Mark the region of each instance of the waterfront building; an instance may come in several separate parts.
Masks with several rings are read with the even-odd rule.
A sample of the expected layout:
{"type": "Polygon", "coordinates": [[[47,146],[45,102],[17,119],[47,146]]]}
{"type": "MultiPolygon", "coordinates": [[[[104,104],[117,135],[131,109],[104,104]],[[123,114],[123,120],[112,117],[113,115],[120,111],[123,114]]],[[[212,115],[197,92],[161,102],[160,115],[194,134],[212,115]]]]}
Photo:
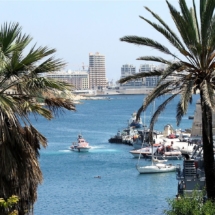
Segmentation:
{"type": "MultiPolygon", "coordinates": [[[[159,76],[154,76],[150,77],[146,77],[142,79],[143,84],[146,88],[147,87],[151,88],[156,86],[160,78],[159,76]]],[[[156,66],[152,64],[141,64],[139,70],[139,72],[149,72],[154,70],[155,68],[156,70],[156,66]]]]}
{"type": "Polygon", "coordinates": [[[126,76],[134,75],[136,72],[136,67],[130,64],[124,64],[121,68],[121,78],[128,77],[126,76]]]}
{"type": "Polygon", "coordinates": [[[87,71],[72,71],[70,70],[66,72],[62,71],[55,72],[51,73],[47,73],[45,76],[45,77],[55,79],[57,80],[66,82],[73,85],[75,88],[76,89],[80,90],[85,89],[89,89],[89,75],[87,71]]]}
{"type": "Polygon", "coordinates": [[[106,75],[105,58],[106,57],[98,52],[94,53],[96,54],[90,53],[89,54],[89,81],[90,89],[96,89],[100,90],[107,87],[106,75]]]}
{"type": "MultiPolygon", "coordinates": [[[[136,72],[136,67],[131,64],[124,64],[123,66],[122,64],[121,71],[121,79],[131,75],[134,75],[136,72]]],[[[129,81],[123,84],[121,84],[121,86],[129,88],[132,87],[142,86],[142,80],[140,79],[135,80],[129,81]]]]}

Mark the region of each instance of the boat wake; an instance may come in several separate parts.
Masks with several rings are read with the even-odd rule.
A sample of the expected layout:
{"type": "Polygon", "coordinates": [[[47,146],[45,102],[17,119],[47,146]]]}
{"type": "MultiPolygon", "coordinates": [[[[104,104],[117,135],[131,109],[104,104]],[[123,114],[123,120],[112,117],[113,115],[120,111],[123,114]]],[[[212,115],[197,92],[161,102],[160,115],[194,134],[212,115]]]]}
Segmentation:
{"type": "Polygon", "coordinates": [[[58,150],[58,152],[65,153],[69,153],[70,151],[69,147],[68,149],[64,150],[58,150]]]}

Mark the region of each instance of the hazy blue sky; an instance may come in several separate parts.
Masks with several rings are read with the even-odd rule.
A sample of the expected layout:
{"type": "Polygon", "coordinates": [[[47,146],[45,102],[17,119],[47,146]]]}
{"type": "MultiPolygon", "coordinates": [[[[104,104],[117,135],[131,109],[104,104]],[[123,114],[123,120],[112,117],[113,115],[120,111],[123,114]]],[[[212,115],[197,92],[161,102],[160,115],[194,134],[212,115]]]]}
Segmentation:
{"type": "MultiPolygon", "coordinates": [[[[139,15],[149,18],[153,17],[145,10],[144,6],[148,7],[158,14],[172,26],[172,23],[165,0],[145,0],[139,1],[131,0],[123,1],[117,0],[113,1],[103,0],[92,1],[88,0],[82,1],[69,0],[65,1],[48,0],[26,1],[22,0],[7,1],[0,0],[1,6],[1,11],[0,16],[2,25],[5,22],[18,22],[23,28],[23,32],[29,34],[34,38],[32,44],[45,45],[57,49],[56,57],[64,59],[69,64],[65,69],[69,69],[74,70],[82,68],[82,63],[88,66],[88,57],[90,52],[94,53],[99,52],[106,56],[106,75],[109,80],[114,79],[116,82],[120,77],[120,72],[122,64],[133,64],[139,70],[139,65],[146,62],[136,60],[137,57],[148,55],[152,55],[163,56],[149,48],[137,46],[119,41],[119,38],[128,35],[134,35],[148,37],[155,39],[164,44],[169,45],[162,36],[158,35],[145,21],[139,18],[139,15]]],[[[170,2],[178,8],[178,0],[170,0],[170,2]]]]}

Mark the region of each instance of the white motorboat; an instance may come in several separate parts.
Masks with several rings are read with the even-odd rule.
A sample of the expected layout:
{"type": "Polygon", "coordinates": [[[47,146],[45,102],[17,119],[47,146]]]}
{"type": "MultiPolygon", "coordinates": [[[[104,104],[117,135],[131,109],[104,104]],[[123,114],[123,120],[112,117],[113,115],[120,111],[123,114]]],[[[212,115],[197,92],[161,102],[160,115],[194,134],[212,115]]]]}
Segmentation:
{"type": "Polygon", "coordinates": [[[153,144],[153,149],[148,143],[144,143],[147,145],[143,146],[145,145],[143,144],[141,149],[133,150],[130,151],[130,152],[134,157],[138,158],[140,155],[140,157],[144,157],[148,155],[151,155],[152,154],[152,150],[154,154],[160,146],[161,148],[161,144],[153,144]]]}
{"type": "Polygon", "coordinates": [[[149,173],[159,173],[172,172],[176,170],[176,166],[172,165],[173,164],[168,164],[160,163],[156,164],[152,163],[152,165],[146,166],[139,166],[137,165],[136,167],[140,174],[149,173]]]}
{"type": "Polygon", "coordinates": [[[78,135],[77,142],[73,142],[71,146],[70,145],[70,150],[80,152],[88,152],[91,148],[91,147],[87,141],[86,143],[86,141],[83,137],[82,135],[78,135]]]}
{"type": "MultiPolygon", "coordinates": [[[[178,160],[182,159],[182,154],[180,150],[180,149],[173,147],[173,143],[170,145],[165,146],[164,143],[161,147],[160,146],[157,150],[153,155],[155,159],[155,157],[159,160],[167,159],[168,160],[178,160]]],[[[152,154],[148,154],[147,156],[148,158],[152,158],[152,154]]]]}

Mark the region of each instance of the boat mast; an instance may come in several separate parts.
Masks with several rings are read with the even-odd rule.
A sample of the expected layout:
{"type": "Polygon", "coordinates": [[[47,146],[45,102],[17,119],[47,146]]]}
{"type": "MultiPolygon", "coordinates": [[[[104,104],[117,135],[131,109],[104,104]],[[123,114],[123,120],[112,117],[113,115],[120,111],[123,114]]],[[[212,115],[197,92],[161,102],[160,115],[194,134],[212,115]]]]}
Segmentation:
{"type": "MultiPolygon", "coordinates": [[[[153,140],[151,140],[151,144],[152,156],[152,160],[151,158],[152,162],[152,167],[154,164],[154,158],[153,145],[153,140]]],[[[152,106],[152,115],[151,118],[153,116],[155,109],[155,101],[154,99],[152,106]]],[[[148,139],[151,139],[153,136],[153,131],[152,129],[152,134],[150,136],[152,137],[148,139]]],[[[150,130],[149,132],[151,132],[150,130]]]]}

